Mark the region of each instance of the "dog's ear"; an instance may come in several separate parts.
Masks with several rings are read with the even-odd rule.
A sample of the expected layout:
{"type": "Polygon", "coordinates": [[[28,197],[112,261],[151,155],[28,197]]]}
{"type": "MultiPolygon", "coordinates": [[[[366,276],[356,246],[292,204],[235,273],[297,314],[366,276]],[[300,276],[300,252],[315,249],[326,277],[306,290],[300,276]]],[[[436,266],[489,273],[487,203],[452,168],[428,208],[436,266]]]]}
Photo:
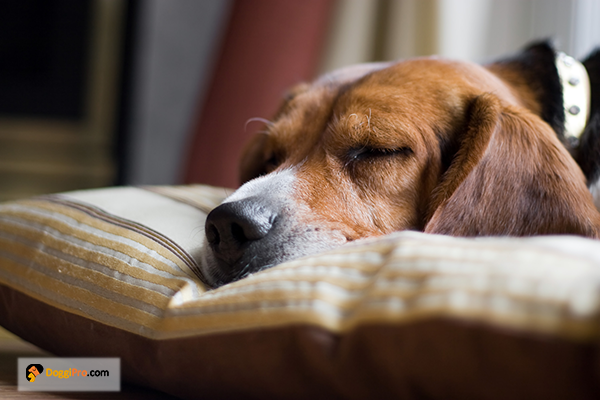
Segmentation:
{"type": "Polygon", "coordinates": [[[265,148],[268,137],[266,133],[256,133],[245,146],[242,153],[239,170],[240,183],[242,184],[267,173],[266,168],[265,152],[265,148]]]}
{"type": "Polygon", "coordinates": [[[597,238],[600,217],[593,204],[591,196],[585,185],[585,179],[580,169],[561,144],[550,127],[536,116],[528,112],[502,105],[496,97],[490,94],[484,94],[474,99],[469,107],[467,127],[460,139],[460,146],[451,163],[433,194],[430,212],[431,217],[425,227],[425,232],[465,236],[507,235],[518,236],[541,234],[577,234],[597,238]]]}

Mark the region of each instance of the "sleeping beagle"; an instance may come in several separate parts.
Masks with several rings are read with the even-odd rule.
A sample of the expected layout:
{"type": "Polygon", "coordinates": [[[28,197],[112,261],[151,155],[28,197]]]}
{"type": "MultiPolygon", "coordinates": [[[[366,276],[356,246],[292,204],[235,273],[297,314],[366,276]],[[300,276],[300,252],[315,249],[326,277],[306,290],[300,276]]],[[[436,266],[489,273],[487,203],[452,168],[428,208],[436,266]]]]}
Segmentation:
{"type": "Polygon", "coordinates": [[[434,57],[418,58],[398,62],[365,64],[337,70],[313,82],[295,87],[286,98],[272,122],[248,144],[241,162],[241,180],[247,182],[208,215],[205,227],[206,243],[202,257],[202,270],[209,284],[215,287],[292,258],[317,252],[360,239],[406,229],[460,236],[572,234],[596,238],[600,236],[600,217],[586,183],[599,192],[600,154],[600,53],[595,53],[582,64],[567,56],[556,53],[548,43],[533,44],[515,57],[484,66],[434,57]]]}

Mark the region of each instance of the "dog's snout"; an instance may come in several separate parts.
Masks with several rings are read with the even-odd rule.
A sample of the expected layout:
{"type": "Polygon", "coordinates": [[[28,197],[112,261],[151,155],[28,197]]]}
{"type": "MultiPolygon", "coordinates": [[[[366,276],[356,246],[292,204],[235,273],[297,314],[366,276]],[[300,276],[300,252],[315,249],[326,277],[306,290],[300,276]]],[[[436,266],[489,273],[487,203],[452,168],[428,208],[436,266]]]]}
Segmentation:
{"type": "Polygon", "coordinates": [[[205,228],[207,240],[217,257],[231,264],[241,257],[245,249],[249,243],[264,238],[271,230],[278,214],[275,210],[263,204],[249,200],[235,202],[223,204],[211,211],[207,218],[205,228]]]}

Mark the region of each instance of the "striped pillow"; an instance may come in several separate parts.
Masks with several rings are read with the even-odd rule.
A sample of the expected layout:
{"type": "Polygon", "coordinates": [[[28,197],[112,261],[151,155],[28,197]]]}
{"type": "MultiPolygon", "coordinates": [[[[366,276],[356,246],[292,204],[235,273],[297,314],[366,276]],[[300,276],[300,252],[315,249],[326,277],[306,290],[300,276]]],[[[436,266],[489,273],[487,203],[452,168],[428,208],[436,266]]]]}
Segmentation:
{"type": "Polygon", "coordinates": [[[0,324],[25,339],[60,356],[120,356],[125,379],[183,397],[330,398],[404,398],[553,399],[598,397],[600,366],[598,355],[600,308],[600,242],[575,237],[497,238],[464,239],[405,232],[353,244],[322,254],[291,261],[215,290],[206,291],[198,265],[205,215],[227,195],[227,190],[198,185],[182,187],[116,188],[47,196],[0,205],[0,324]]]}

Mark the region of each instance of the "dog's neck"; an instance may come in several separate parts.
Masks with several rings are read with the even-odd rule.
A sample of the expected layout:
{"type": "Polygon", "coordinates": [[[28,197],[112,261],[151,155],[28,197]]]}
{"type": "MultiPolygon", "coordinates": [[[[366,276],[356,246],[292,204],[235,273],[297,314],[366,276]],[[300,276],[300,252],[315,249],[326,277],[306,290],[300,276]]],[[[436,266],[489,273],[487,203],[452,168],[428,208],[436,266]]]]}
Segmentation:
{"type": "Polygon", "coordinates": [[[564,112],[564,133],[565,137],[571,144],[576,146],[587,124],[590,112],[591,93],[590,92],[590,83],[587,71],[583,64],[562,52],[558,52],[556,56],[556,66],[562,88],[564,112]]]}

